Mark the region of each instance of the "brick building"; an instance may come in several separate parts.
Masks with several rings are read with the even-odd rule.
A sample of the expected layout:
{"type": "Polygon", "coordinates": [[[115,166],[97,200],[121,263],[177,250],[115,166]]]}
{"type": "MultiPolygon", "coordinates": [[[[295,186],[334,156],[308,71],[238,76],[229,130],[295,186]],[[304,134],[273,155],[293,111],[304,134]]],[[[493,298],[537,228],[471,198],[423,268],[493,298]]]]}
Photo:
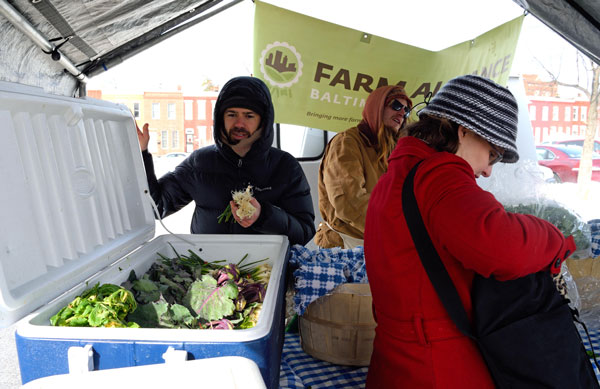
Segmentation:
{"type": "Polygon", "coordinates": [[[526,96],[537,96],[554,97],[558,97],[558,83],[555,81],[547,82],[540,80],[538,75],[524,74],[522,76],[524,84],[525,92],[526,96]]]}
{"type": "Polygon", "coordinates": [[[563,137],[584,137],[587,126],[587,115],[589,107],[589,101],[578,99],[564,99],[549,97],[540,97],[530,96],[529,101],[528,108],[535,141],[540,143],[563,137]]]}
{"type": "Polygon", "coordinates": [[[194,149],[200,148],[214,143],[213,134],[213,108],[218,95],[218,92],[206,92],[200,96],[184,96],[184,109],[185,113],[184,124],[185,131],[188,147],[191,143],[194,149]]]}
{"type": "Polygon", "coordinates": [[[150,136],[149,151],[156,156],[160,156],[174,152],[184,152],[188,153],[205,146],[214,143],[212,133],[213,122],[212,117],[212,111],[219,92],[206,92],[196,96],[184,96],[179,87],[177,92],[144,92],[140,94],[115,94],[105,93],[100,90],[88,90],[88,97],[105,100],[121,104],[127,106],[140,126],[144,123],[149,123],[150,129],[150,136]]]}
{"type": "Polygon", "coordinates": [[[523,75],[523,80],[526,94],[529,98],[528,109],[535,140],[538,143],[569,137],[584,137],[587,126],[587,117],[589,109],[589,101],[586,97],[568,98],[561,98],[559,94],[558,86],[557,82],[553,81],[547,82],[541,81],[537,75],[523,75]]]}
{"type": "Polygon", "coordinates": [[[157,156],[173,152],[185,152],[186,148],[183,127],[184,110],[183,95],[180,91],[176,92],[144,92],[143,97],[143,104],[145,115],[143,121],[149,123],[151,132],[150,133],[149,151],[157,156]]]}

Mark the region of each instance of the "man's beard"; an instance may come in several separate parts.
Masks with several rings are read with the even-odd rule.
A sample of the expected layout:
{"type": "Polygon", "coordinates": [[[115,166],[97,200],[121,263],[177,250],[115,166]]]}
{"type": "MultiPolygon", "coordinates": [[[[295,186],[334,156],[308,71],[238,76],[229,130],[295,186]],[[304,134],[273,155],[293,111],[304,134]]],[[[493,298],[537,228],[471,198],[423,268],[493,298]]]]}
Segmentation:
{"type": "Polygon", "coordinates": [[[247,139],[251,137],[251,136],[250,132],[245,129],[241,128],[237,128],[233,127],[229,131],[225,131],[225,135],[227,140],[227,143],[231,145],[236,145],[243,139],[247,139]],[[242,132],[246,134],[247,136],[246,138],[238,139],[234,139],[231,135],[233,131],[242,132]]]}

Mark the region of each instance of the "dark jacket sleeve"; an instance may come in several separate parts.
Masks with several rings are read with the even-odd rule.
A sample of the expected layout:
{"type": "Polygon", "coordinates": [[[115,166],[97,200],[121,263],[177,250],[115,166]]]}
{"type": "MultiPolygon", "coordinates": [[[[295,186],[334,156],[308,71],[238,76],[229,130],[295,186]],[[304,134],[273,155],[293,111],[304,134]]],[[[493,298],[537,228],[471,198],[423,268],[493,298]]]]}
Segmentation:
{"type": "Polygon", "coordinates": [[[298,162],[292,156],[286,165],[289,172],[285,190],[283,194],[276,204],[266,202],[261,204],[261,213],[258,219],[252,227],[255,231],[265,234],[272,234],[287,235],[291,245],[297,244],[304,245],[312,239],[315,233],[314,216],[314,211],[309,184],[298,162]]]}
{"type": "Polygon", "coordinates": [[[167,173],[157,180],[155,173],[152,156],[146,149],[142,154],[150,193],[157,206],[162,219],[163,218],[179,210],[191,202],[192,198],[188,192],[178,182],[186,182],[185,177],[188,173],[188,167],[189,161],[185,160],[172,172],[167,173]]]}

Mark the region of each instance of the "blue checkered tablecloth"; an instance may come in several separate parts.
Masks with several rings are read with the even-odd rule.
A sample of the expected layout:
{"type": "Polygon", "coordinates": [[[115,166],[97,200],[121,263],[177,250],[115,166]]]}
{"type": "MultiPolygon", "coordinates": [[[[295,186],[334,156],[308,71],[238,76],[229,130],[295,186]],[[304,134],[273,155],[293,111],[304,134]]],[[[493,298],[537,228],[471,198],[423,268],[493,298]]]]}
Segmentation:
{"type": "Polygon", "coordinates": [[[290,264],[298,269],[294,271],[295,283],[294,309],[298,315],[302,315],[311,302],[331,292],[336,286],[346,283],[368,283],[364,258],[364,250],[362,246],[351,249],[334,248],[311,250],[300,245],[293,245],[291,251],[290,264]]]}
{"type": "Polygon", "coordinates": [[[590,227],[591,237],[591,250],[592,258],[600,257],[600,219],[594,219],[587,222],[590,227]]]}
{"type": "Polygon", "coordinates": [[[357,367],[336,365],[323,361],[314,358],[304,352],[301,347],[299,334],[295,333],[286,333],[281,362],[280,373],[280,389],[300,389],[309,388],[313,389],[326,388],[364,388],[365,381],[368,367],[357,367]]]}
{"type": "MultiPolygon", "coordinates": [[[[280,373],[280,389],[302,389],[309,388],[313,389],[326,388],[364,388],[368,367],[356,367],[336,365],[313,358],[302,350],[298,333],[286,333],[281,362],[280,373]]],[[[586,349],[590,350],[590,341],[600,361],[600,329],[589,329],[590,338],[589,341],[584,331],[580,330],[586,349]]],[[[600,382],[600,370],[592,363],[597,377],[600,382]]]]}

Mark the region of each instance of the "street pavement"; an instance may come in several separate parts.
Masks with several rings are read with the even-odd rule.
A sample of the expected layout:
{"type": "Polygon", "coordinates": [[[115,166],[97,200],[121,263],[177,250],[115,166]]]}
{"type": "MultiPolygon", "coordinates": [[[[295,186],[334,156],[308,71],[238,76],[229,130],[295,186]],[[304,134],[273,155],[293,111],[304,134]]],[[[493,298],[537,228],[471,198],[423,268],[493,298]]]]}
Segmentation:
{"type": "Polygon", "coordinates": [[[0,388],[5,389],[11,389],[20,387],[21,383],[21,379],[18,366],[18,362],[14,336],[16,325],[5,328],[0,328],[0,388]]]}

